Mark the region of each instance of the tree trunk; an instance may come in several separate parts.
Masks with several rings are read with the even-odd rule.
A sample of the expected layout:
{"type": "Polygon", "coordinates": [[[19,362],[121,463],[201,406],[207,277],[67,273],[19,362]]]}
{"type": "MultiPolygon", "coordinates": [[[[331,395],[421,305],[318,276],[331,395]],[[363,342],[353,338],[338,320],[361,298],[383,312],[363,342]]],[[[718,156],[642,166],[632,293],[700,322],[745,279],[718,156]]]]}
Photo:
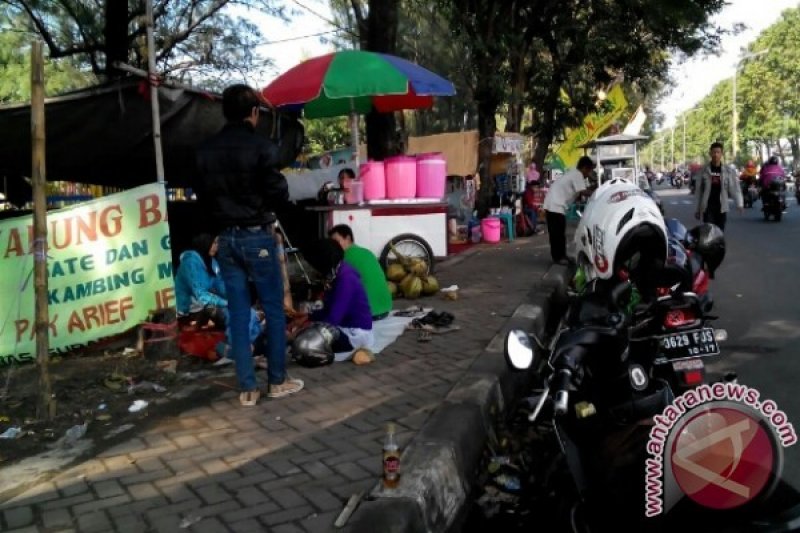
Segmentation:
{"type": "MultiPolygon", "coordinates": [[[[362,31],[361,40],[363,49],[376,52],[394,54],[396,50],[400,0],[369,0],[369,10],[366,21],[366,36],[362,31]]],[[[399,152],[395,137],[395,118],[393,113],[382,114],[374,110],[366,115],[367,149],[368,158],[380,160],[399,152]]]]}
{"type": "Polygon", "coordinates": [[[488,212],[495,190],[490,170],[492,155],[493,138],[496,131],[496,113],[499,103],[491,88],[475,92],[478,97],[478,116],[479,158],[480,188],[477,200],[476,207],[480,216],[484,216],[488,212]]]}
{"type": "Polygon", "coordinates": [[[528,47],[522,47],[518,52],[514,62],[516,66],[513,76],[513,83],[509,100],[505,131],[520,133],[521,131],[524,108],[524,99],[527,89],[528,74],[526,68],[526,56],[528,53],[528,47]]]}
{"type": "Polygon", "coordinates": [[[128,1],[105,1],[105,20],[104,31],[106,66],[106,74],[111,78],[118,78],[125,73],[117,69],[112,66],[115,61],[128,62],[128,25],[127,21],[128,17],[128,1]]]}
{"type": "Polygon", "coordinates": [[[790,136],[789,140],[792,154],[793,158],[793,163],[792,165],[794,170],[800,169],[800,138],[791,138],[790,136]]]}
{"type": "Polygon", "coordinates": [[[550,82],[546,97],[542,103],[542,113],[543,117],[537,132],[536,141],[536,145],[534,150],[533,159],[538,168],[542,169],[551,144],[555,135],[555,118],[563,77],[560,70],[556,70],[550,82]]]}

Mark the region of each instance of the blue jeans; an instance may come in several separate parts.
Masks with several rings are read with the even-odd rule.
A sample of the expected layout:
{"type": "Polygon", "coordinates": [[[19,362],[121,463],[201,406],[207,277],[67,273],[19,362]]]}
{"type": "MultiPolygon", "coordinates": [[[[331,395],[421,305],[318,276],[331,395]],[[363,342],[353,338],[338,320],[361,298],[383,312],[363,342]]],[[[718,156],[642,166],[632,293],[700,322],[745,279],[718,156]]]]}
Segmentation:
{"type": "Polygon", "coordinates": [[[537,231],[538,217],[538,213],[536,209],[525,207],[523,210],[525,215],[527,218],[531,226],[533,231],[537,231]]]}
{"type": "Polygon", "coordinates": [[[266,353],[268,364],[268,384],[282,384],[286,378],[286,323],[283,305],[283,279],[274,235],[268,229],[232,228],[224,231],[219,235],[217,258],[226,290],[230,320],[230,331],[231,357],[235,362],[240,389],[244,391],[256,390],[257,386],[250,346],[250,321],[251,305],[248,279],[253,281],[266,318],[265,334],[267,341],[266,353]]]}

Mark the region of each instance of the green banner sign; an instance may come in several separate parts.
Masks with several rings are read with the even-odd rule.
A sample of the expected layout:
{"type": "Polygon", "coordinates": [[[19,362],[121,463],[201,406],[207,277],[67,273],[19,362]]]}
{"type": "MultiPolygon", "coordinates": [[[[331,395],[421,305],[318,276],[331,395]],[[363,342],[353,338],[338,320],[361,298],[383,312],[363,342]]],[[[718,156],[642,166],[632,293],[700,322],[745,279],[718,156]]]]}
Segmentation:
{"type": "Polygon", "coordinates": [[[586,117],[580,127],[566,130],[565,140],[555,151],[548,163],[552,168],[563,170],[574,167],[584,152],[580,145],[595,139],[616,121],[620,117],[627,107],[627,101],[620,85],[615,85],[608,95],[608,108],[602,112],[593,113],[586,117]]]}
{"type": "MultiPolygon", "coordinates": [[[[47,245],[49,340],[50,354],[67,352],[96,340],[126,331],[144,321],[150,311],[173,305],[174,295],[169,233],[164,185],[150,184],[71,207],[47,212],[47,245]]],[[[0,366],[35,359],[33,253],[34,236],[32,216],[25,216],[0,222],[0,366]]]]}

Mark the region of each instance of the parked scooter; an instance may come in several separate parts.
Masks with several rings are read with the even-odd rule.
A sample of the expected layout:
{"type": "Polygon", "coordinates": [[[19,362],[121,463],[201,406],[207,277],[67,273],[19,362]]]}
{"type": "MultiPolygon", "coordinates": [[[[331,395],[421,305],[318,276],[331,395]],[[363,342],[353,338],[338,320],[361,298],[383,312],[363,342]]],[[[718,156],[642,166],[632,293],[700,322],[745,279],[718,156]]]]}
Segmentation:
{"type": "Polygon", "coordinates": [[[781,221],[783,212],[786,210],[786,185],[784,179],[774,179],[767,188],[762,188],[761,196],[762,202],[762,209],[765,221],[768,221],[772,216],[777,222],[781,221]]]}

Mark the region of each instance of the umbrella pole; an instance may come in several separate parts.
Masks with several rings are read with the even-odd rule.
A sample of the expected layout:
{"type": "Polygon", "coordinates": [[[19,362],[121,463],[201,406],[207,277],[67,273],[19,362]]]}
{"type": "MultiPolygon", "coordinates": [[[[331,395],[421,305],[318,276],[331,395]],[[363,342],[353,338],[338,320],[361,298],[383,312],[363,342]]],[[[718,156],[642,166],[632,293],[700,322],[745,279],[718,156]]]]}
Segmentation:
{"type": "Polygon", "coordinates": [[[359,118],[357,113],[354,111],[349,114],[351,130],[351,145],[354,151],[354,158],[356,169],[356,173],[359,166],[359,118]]]}

